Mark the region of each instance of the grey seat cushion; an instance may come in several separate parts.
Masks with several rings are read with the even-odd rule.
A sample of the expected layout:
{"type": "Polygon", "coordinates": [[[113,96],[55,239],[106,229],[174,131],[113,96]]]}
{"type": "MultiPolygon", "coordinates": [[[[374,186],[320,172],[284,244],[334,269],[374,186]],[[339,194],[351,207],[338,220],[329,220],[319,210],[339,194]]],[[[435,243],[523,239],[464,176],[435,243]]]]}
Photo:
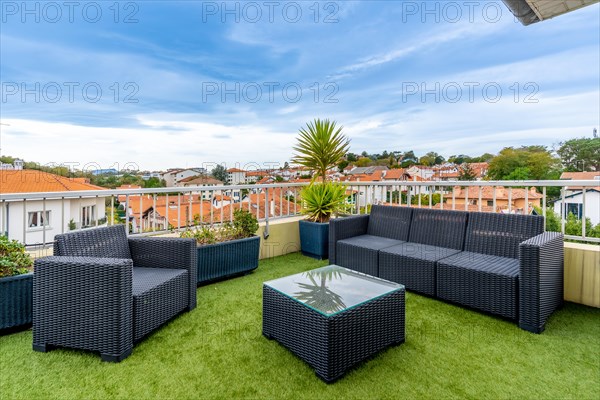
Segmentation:
{"type": "Polygon", "coordinates": [[[382,249],[379,254],[379,273],[381,278],[403,284],[409,290],[420,292],[434,297],[436,293],[436,262],[441,259],[460,252],[459,250],[451,249],[440,247],[416,243],[407,242],[395,246],[382,249]]]}
{"type": "Polygon", "coordinates": [[[381,251],[393,255],[399,255],[412,258],[434,262],[461,252],[459,250],[416,243],[407,242],[395,246],[386,248],[381,251]]]}
{"type": "Polygon", "coordinates": [[[502,257],[469,252],[461,252],[440,260],[440,264],[448,266],[454,266],[476,271],[511,277],[518,277],[519,273],[519,260],[512,258],[502,257]]]}
{"type": "Polygon", "coordinates": [[[402,241],[387,238],[378,236],[370,235],[362,235],[338,241],[338,244],[342,244],[354,246],[374,250],[379,250],[388,247],[394,246],[403,243],[402,241]]]}
{"type": "Polygon", "coordinates": [[[134,267],[133,272],[132,293],[134,297],[140,296],[147,292],[159,287],[172,280],[183,275],[187,276],[187,270],[181,269],[155,268],[150,268],[134,267]]]}
{"type": "Polygon", "coordinates": [[[341,266],[348,268],[374,276],[379,276],[379,250],[403,243],[402,241],[371,235],[363,235],[341,240],[337,242],[336,259],[336,263],[341,266]]]}
{"type": "Polygon", "coordinates": [[[132,287],[133,293],[134,341],[137,342],[185,309],[189,303],[189,279],[187,270],[179,269],[133,267],[133,282],[132,287]]]}
{"type": "Polygon", "coordinates": [[[517,300],[519,280],[519,260],[511,258],[468,252],[462,252],[438,261],[437,270],[437,297],[515,320],[518,318],[518,304],[517,300]]]}

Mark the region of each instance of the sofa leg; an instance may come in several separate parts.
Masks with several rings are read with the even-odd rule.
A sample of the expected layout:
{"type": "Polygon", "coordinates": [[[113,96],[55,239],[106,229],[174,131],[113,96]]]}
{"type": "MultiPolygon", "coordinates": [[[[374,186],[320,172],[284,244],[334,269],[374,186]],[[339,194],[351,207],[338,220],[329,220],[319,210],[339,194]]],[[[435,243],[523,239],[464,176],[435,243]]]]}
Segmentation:
{"type": "Polygon", "coordinates": [[[525,323],[521,322],[520,321],[519,326],[520,328],[524,330],[528,331],[532,333],[539,334],[543,332],[545,327],[546,326],[539,327],[525,323]]]}
{"type": "Polygon", "coordinates": [[[126,358],[132,353],[132,349],[128,349],[128,350],[118,355],[103,353],[101,353],[101,357],[102,361],[107,362],[116,362],[114,363],[120,362],[126,358]]]}

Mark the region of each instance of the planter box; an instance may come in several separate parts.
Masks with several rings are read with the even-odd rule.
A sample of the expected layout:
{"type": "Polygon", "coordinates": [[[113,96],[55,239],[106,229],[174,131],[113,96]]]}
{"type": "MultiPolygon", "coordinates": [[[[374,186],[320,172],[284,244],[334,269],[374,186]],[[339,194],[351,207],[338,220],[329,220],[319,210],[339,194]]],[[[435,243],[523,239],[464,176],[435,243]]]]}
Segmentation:
{"type": "Polygon", "coordinates": [[[202,245],[197,247],[198,261],[198,284],[201,284],[248,272],[257,268],[258,264],[260,244],[260,237],[254,235],[253,237],[224,242],[210,245],[202,245]]]}
{"type": "Polygon", "coordinates": [[[328,258],[329,223],[320,223],[301,220],[299,223],[300,238],[302,254],[314,258],[322,260],[328,258]]]}
{"type": "Polygon", "coordinates": [[[0,278],[0,330],[29,325],[32,323],[32,300],[33,278],[33,273],[26,274],[3,278],[0,278]]]}

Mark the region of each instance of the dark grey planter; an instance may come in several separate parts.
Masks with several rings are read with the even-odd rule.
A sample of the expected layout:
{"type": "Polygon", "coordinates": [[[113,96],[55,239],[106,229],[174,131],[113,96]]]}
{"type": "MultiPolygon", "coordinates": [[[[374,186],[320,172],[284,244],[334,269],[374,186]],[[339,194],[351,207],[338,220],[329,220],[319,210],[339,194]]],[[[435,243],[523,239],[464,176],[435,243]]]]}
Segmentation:
{"type": "Polygon", "coordinates": [[[230,241],[209,245],[202,245],[197,247],[198,255],[198,284],[202,284],[249,272],[257,268],[258,264],[260,245],[260,236],[252,236],[252,237],[230,241]]]}
{"type": "Polygon", "coordinates": [[[320,223],[301,220],[299,223],[299,227],[301,247],[302,254],[320,260],[329,258],[328,256],[329,223],[320,223]]]}
{"type": "Polygon", "coordinates": [[[33,273],[29,273],[10,277],[0,278],[0,330],[10,329],[20,327],[25,327],[31,325],[32,321],[32,300],[33,278],[33,273]]]}

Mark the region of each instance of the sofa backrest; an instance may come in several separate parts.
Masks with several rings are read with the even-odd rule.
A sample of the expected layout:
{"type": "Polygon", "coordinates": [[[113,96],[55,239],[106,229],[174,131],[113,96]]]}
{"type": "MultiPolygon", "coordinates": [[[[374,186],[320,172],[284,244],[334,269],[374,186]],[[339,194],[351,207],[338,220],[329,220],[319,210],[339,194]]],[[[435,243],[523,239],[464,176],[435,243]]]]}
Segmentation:
{"type": "Polygon", "coordinates": [[[389,238],[403,241],[407,241],[409,233],[412,212],[412,208],[403,207],[389,206],[373,205],[371,209],[368,225],[367,234],[389,238]]]}
{"type": "Polygon", "coordinates": [[[519,255],[519,244],[524,241],[539,234],[544,233],[543,216],[501,214],[491,213],[479,213],[475,212],[469,214],[469,220],[467,226],[467,232],[465,246],[466,251],[518,259],[519,255]]]}
{"type": "Polygon", "coordinates": [[[113,226],[87,229],[80,231],[57,235],[55,236],[54,255],[65,256],[79,256],[109,258],[120,258],[131,259],[127,236],[125,229],[125,225],[117,225],[113,226]]]}
{"type": "Polygon", "coordinates": [[[451,211],[431,209],[415,209],[413,212],[411,225],[410,227],[409,242],[417,243],[459,250],[463,250],[465,235],[469,213],[462,211],[451,211]]]}

